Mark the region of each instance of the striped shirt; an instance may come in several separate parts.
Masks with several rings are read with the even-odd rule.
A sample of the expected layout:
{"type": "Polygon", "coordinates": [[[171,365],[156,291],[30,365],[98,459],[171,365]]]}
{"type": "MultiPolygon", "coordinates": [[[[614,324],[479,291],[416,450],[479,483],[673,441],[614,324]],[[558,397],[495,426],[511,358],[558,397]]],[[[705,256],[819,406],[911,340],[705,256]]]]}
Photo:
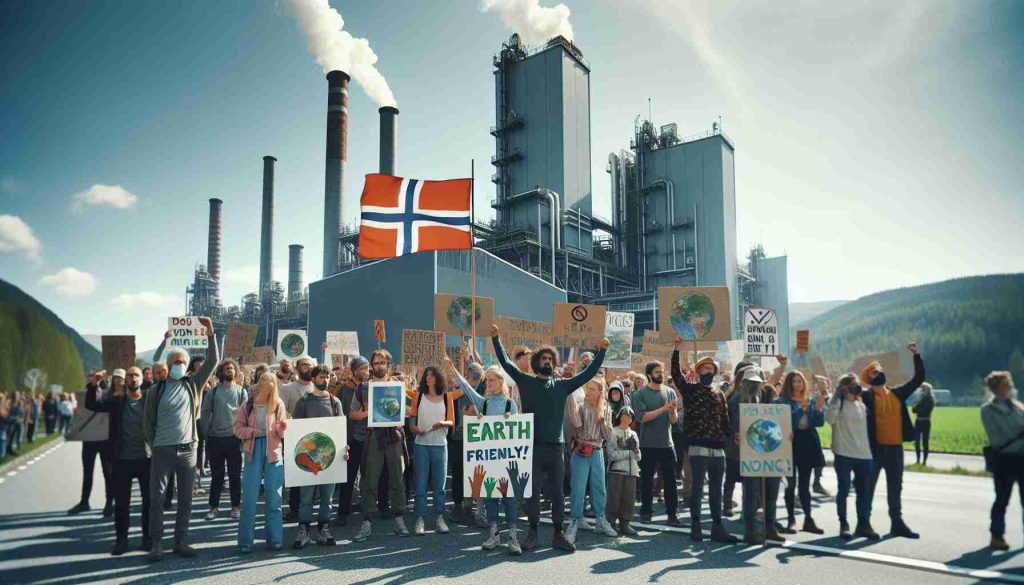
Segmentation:
{"type": "Polygon", "coordinates": [[[604,408],[604,419],[599,424],[597,410],[584,401],[580,401],[579,406],[570,410],[571,423],[575,430],[573,434],[576,440],[600,448],[605,440],[611,437],[613,432],[611,424],[611,410],[606,404],[604,408]]]}

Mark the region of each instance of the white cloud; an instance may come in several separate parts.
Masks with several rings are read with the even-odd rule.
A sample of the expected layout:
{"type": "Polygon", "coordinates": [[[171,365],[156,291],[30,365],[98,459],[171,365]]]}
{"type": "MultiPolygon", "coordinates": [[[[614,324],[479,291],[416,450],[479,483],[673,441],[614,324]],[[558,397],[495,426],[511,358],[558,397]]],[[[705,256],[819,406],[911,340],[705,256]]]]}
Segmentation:
{"type": "Polygon", "coordinates": [[[137,203],[139,196],[130,193],[119,185],[109,185],[95,184],[87,190],[74,194],[75,209],[81,209],[84,205],[97,206],[108,206],[120,209],[125,209],[130,207],[137,203]]]}
{"type": "Polygon", "coordinates": [[[40,257],[41,243],[35,236],[32,230],[20,217],[11,215],[0,215],[0,252],[24,250],[29,259],[38,260],[40,257]]]}
{"type": "Polygon", "coordinates": [[[127,293],[116,296],[111,301],[112,306],[122,309],[160,309],[165,308],[179,300],[175,295],[166,294],[150,291],[143,291],[136,293],[127,293]]]}
{"type": "Polygon", "coordinates": [[[72,267],[66,267],[54,274],[44,276],[40,281],[42,284],[52,286],[59,295],[71,298],[77,298],[91,295],[95,290],[98,282],[96,277],[91,274],[72,267]]]}

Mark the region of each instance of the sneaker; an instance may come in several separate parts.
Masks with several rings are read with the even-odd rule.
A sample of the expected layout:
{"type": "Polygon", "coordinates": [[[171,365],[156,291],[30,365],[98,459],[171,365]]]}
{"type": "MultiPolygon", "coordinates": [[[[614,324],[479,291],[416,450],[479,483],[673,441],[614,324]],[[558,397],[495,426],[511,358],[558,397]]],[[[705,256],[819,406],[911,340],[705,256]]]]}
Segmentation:
{"type": "Polygon", "coordinates": [[[73,515],[92,510],[88,502],[79,502],[79,503],[69,510],[68,509],[67,515],[73,515]]]}
{"type": "Polygon", "coordinates": [[[711,540],[715,542],[731,544],[735,544],[739,542],[739,540],[727,531],[721,523],[713,524],[711,534],[711,540]]]}
{"type": "Polygon", "coordinates": [[[488,533],[488,537],[481,546],[483,550],[492,550],[498,547],[500,543],[500,539],[497,522],[495,522],[490,524],[488,533]]]}
{"type": "Polygon", "coordinates": [[[372,534],[372,523],[368,520],[364,520],[361,525],[360,529],[353,537],[353,542],[361,542],[367,540],[372,534]]]}
{"type": "Polygon", "coordinates": [[[184,542],[180,542],[175,544],[173,551],[176,554],[184,558],[190,558],[196,556],[196,552],[191,546],[184,542]]]}
{"type": "Polygon", "coordinates": [[[990,544],[989,546],[994,550],[1001,551],[1006,551],[1010,548],[1008,544],[1005,540],[1003,535],[993,533],[991,537],[990,544]]]}
{"type": "Polygon", "coordinates": [[[567,538],[567,536],[561,532],[555,532],[552,542],[552,547],[556,549],[563,550],[571,553],[576,551],[575,544],[567,538]]]}
{"type": "Polygon", "coordinates": [[[890,533],[890,536],[895,537],[902,537],[910,539],[919,539],[921,535],[911,530],[902,520],[892,526],[890,533]]]}
{"type": "Polygon", "coordinates": [[[153,545],[147,557],[147,562],[157,562],[163,559],[163,551],[162,540],[155,540],[153,545]]]}
{"type": "Polygon", "coordinates": [[[849,541],[853,539],[853,535],[847,522],[844,521],[840,523],[840,538],[846,541],[849,541]]]}
{"type": "Polygon", "coordinates": [[[394,531],[397,535],[402,536],[409,536],[409,531],[407,528],[402,515],[396,515],[394,518],[394,531]]]}
{"type": "Polygon", "coordinates": [[[324,523],[319,526],[319,544],[323,546],[336,546],[336,540],[330,528],[329,523],[324,523]]]}
{"type": "Polygon", "coordinates": [[[113,516],[114,511],[113,502],[108,501],[105,505],[102,512],[102,517],[107,518],[113,516]]]}
{"type": "Polygon", "coordinates": [[[487,521],[486,517],[482,514],[474,514],[473,520],[476,527],[481,528],[488,528],[490,523],[487,521]]]}
{"type": "Polygon", "coordinates": [[[233,520],[239,520],[240,518],[240,508],[236,507],[232,507],[230,513],[230,518],[233,520]]]}
{"type": "Polygon", "coordinates": [[[219,509],[216,507],[212,507],[205,516],[205,520],[210,521],[215,520],[219,515],[219,509]]]}
{"type": "Polygon", "coordinates": [[[521,546],[522,550],[531,550],[536,547],[537,537],[537,533],[535,528],[531,526],[528,531],[526,538],[522,541],[521,546]]]}
{"type": "Polygon", "coordinates": [[[579,529],[593,532],[599,529],[585,517],[584,517],[579,520],[579,529]]]}
{"type": "MultiPolygon", "coordinates": [[[[413,534],[416,536],[425,536],[425,524],[423,518],[420,516],[418,516],[414,524],[413,534]]],[[[400,533],[396,522],[396,533],[400,533]]]]}
{"type": "Polygon", "coordinates": [[[126,538],[118,538],[116,541],[111,553],[112,556],[120,556],[124,554],[128,551],[128,543],[126,538]]]}
{"type": "Polygon", "coordinates": [[[440,534],[448,534],[450,531],[449,527],[446,522],[443,515],[439,514],[436,521],[436,532],[440,534]]]}
{"type": "Polygon", "coordinates": [[[819,479],[813,483],[812,490],[815,494],[827,497],[831,496],[831,494],[828,490],[823,487],[819,479]]]}
{"type": "Polygon", "coordinates": [[[621,534],[631,536],[639,534],[631,525],[628,521],[624,520],[619,520],[619,531],[621,534]]]}
{"type": "Polygon", "coordinates": [[[518,541],[517,534],[517,529],[515,525],[511,525],[509,530],[510,534],[509,549],[509,554],[514,556],[518,556],[522,554],[522,549],[518,541]]]}
{"type": "Polygon", "coordinates": [[[570,519],[566,528],[564,532],[564,536],[566,540],[570,543],[575,544],[576,539],[580,525],[580,521],[576,519],[570,519]]]}
{"type": "Polygon", "coordinates": [[[683,525],[676,515],[670,515],[665,523],[669,526],[678,527],[683,527],[683,525]]]}
{"type": "Polygon", "coordinates": [[[824,530],[818,527],[811,517],[807,516],[804,521],[802,531],[810,533],[819,535],[824,534],[824,530]]]}
{"type": "Polygon", "coordinates": [[[619,535],[606,519],[602,517],[596,519],[596,531],[608,537],[616,537],[619,535]]]}
{"type": "Polygon", "coordinates": [[[881,536],[873,529],[869,523],[858,523],[854,532],[854,537],[862,537],[871,540],[880,540],[881,536]]]}
{"type": "Polygon", "coordinates": [[[300,523],[297,530],[295,540],[293,544],[293,549],[302,549],[310,543],[309,530],[308,524],[300,523]]]}

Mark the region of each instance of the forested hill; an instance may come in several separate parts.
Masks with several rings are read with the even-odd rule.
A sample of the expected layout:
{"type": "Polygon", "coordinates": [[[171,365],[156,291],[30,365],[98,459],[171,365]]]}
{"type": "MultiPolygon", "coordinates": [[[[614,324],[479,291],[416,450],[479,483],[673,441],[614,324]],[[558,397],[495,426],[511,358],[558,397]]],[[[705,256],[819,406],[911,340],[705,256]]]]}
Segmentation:
{"type": "Polygon", "coordinates": [[[949,388],[959,395],[976,389],[980,379],[994,369],[1023,370],[1024,363],[1024,273],[961,278],[937,283],[876,293],[842,305],[808,321],[800,326],[811,330],[811,351],[843,372],[858,355],[898,350],[904,351],[908,339],[916,340],[926,361],[928,378],[936,387],[949,388]]]}
{"type": "Polygon", "coordinates": [[[47,384],[62,384],[67,389],[80,389],[84,384],[84,369],[102,366],[101,354],[55,314],[19,288],[0,279],[0,391],[22,390],[25,371],[36,367],[47,374],[47,384]]]}

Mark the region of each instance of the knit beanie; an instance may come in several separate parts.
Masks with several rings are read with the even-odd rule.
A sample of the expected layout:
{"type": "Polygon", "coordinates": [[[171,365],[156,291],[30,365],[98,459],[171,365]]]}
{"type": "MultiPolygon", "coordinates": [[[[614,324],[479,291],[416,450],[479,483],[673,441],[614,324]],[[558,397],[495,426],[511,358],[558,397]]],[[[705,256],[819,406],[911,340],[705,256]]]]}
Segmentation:
{"type": "Polygon", "coordinates": [[[354,372],[364,365],[368,364],[369,362],[367,358],[360,355],[351,360],[350,364],[350,369],[354,372]]]}

